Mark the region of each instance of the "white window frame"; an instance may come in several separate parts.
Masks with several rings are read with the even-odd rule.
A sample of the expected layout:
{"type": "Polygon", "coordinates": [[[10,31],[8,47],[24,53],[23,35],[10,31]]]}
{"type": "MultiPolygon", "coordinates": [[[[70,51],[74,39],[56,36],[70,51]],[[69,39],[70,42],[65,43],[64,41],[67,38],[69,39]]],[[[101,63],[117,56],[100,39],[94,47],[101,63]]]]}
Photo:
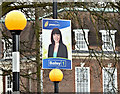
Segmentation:
{"type": "MultiPolygon", "coordinates": [[[[82,92],[89,93],[90,91],[90,68],[88,67],[75,67],[75,92],[82,92]],[[79,69],[79,73],[81,69],[86,70],[87,68],[88,74],[87,73],[88,77],[87,79],[88,81],[88,88],[87,86],[88,90],[89,91],[84,91],[85,87],[84,85],[83,90],[77,90],[81,88],[78,88],[81,86],[78,87],[78,86],[77,82],[78,84],[77,79],[81,80],[80,79],[80,78],[77,77],[77,69],[79,69]]],[[[80,81],[79,84],[80,85],[80,81]]]]}
{"type": "MultiPolygon", "coordinates": [[[[84,46],[84,48],[81,48],[77,44],[75,45],[75,50],[85,50],[85,51],[88,51],[88,47],[87,44],[90,44],[88,43],[88,32],[90,31],[88,29],[75,29],[73,30],[75,32],[75,40],[77,42],[83,41],[85,44],[81,46],[84,46]],[[84,39],[83,40],[78,40],[77,38],[78,38],[78,34],[81,34],[82,35],[83,34],[83,36],[82,36],[84,39]],[[84,38],[84,33],[85,33],[85,38],[84,38]],[[87,40],[85,41],[85,39],[87,40]],[[87,43],[86,43],[87,42],[87,43]]],[[[81,38],[79,37],[79,38],[81,38]]]]}
{"type": "Polygon", "coordinates": [[[5,92],[8,94],[12,94],[12,92],[13,90],[12,91],[13,87],[13,83],[10,77],[12,76],[8,75],[6,76],[5,77],[5,92]],[[9,92],[10,90],[11,92],[11,93],[9,92]],[[8,79],[9,76],[9,81],[8,79]],[[9,87],[10,86],[12,87],[9,87]]]}
{"type": "MultiPolygon", "coordinates": [[[[40,76],[41,74],[40,78],[41,76],[41,83],[40,81],[41,89],[41,94],[43,91],[43,70],[41,70],[40,76]]],[[[29,80],[28,78],[29,82],[29,90],[31,93],[32,89],[32,81],[31,77],[33,76],[30,76],[29,80]]],[[[29,70],[28,75],[29,73],[29,75],[33,72],[29,70]]]]}
{"type": "Polygon", "coordinates": [[[116,34],[117,30],[101,30],[98,32],[102,33],[102,39],[103,43],[102,47],[103,51],[114,51],[115,49],[115,32],[116,34]],[[107,41],[106,42],[107,38],[108,37],[103,37],[106,36],[106,35],[110,36],[109,39],[109,41],[108,41],[110,44],[110,45],[108,43],[109,47],[105,45],[107,45],[107,41]],[[111,49],[110,47],[109,49],[110,46],[111,44],[111,49]],[[106,43],[104,43],[105,41],[106,43]]]}
{"type": "Polygon", "coordinates": [[[84,0],[74,0],[74,2],[84,2],[84,0]]]}
{"type": "Polygon", "coordinates": [[[40,40],[39,38],[40,44],[40,53],[42,56],[42,34],[40,34],[40,40]]]}
{"type": "Polygon", "coordinates": [[[29,70],[28,72],[29,76],[28,81],[29,79],[28,83],[29,82],[28,84],[29,86],[28,85],[29,89],[30,93],[32,89],[31,86],[32,86],[31,83],[31,78],[30,74],[31,76],[31,71],[29,70]]]}
{"type": "Polygon", "coordinates": [[[41,70],[41,94],[43,91],[43,70],[41,70]]]}
{"type": "Polygon", "coordinates": [[[0,94],[3,94],[3,76],[1,74],[3,74],[3,71],[1,69],[0,72],[0,94]]]}
{"type": "Polygon", "coordinates": [[[10,42],[12,43],[12,39],[7,39],[9,40],[7,41],[3,40],[5,39],[2,39],[3,45],[3,59],[12,59],[12,49],[12,45],[9,44],[11,47],[10,46],[8,50],[6,47],[7,44],[8,46],[8,42],[9,41],[10,42]],[[9,56],[8,57],[8,55],[9,55],[9,56]]]}
{"type": "MultiPolygon", "coordinates": [[[[102,78],[103,76],[103,92],[106,93],[110,91],[105,91],[105,83],[104,82],[106,82],[108,81],[105,81],[105,77],[104,75],[106,75],[105,72],[106,72],[110,73],[108,72],[115,70],[114,71],[114,76],[116,77],[112,77],[115,79],[115,92],[118,92],[117,91],[117,68],[112,68],[106,67],[102,69],[102,74],[103,74],[102,78]],[[109,70],[110,70],[110,71],[109,71],[109,70]]],[[[110,78],[111,77],[106,77],[107,78],[108,78],[107,80],[111,79],[110,78]]],[[[106,84],[108,85],[110,83],[106,84]]],[[[110,89],[109,87],[108,90],[110,89]]],[[[113,93],[114,93],[114,92],[110,92],[113,93]]],[[[112,71],[111,73],[113,73],[112,71]]],[[[113,81],[113,80],[112,79],[112,81],[113,81]]],[[[110,85],[111,87],[111,84],[110,85]]]]}

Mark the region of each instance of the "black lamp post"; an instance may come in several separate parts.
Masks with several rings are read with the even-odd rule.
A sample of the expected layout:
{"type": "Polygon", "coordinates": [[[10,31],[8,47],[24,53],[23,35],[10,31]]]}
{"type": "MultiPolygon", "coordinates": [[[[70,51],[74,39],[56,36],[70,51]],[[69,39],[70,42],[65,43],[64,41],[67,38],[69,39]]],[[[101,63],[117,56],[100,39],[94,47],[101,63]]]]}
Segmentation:
{"type": "MultiPolygon", "coordinates": [[[[51,70],[51,72],[49,73],[49,77],[52,82],[54,82],[54,93],[58,93],[59,91],[59,85],[58,87],[59,82],[63,79],[63,74],[61,70],[59,69],[55,69],[51,70]]],[[[53,19],[57,19],[57,0],[53,0],[53,19]]]]}
{"type": "Polygon", "coordinates": [[[5,20],[5,24],[7,28],[11,33],[13,37],[13,45],[12,60],[12,65],[13,79],[13,92],[14,94],[18,94],[20,93],[19,90],[19,85],[20,71],[20,57],[19,48],[20,44],[19,42],[20,38],[20,34],[21,32],[25,27],[27,23],[27,21],[25,16],[22,12],[16,10],[9,12],[6,16],[5,20]]]}
{"type": "Polygon", "coordinates": [[[53,0],[53,19],[57,19],[57,0],[53,0]]]}

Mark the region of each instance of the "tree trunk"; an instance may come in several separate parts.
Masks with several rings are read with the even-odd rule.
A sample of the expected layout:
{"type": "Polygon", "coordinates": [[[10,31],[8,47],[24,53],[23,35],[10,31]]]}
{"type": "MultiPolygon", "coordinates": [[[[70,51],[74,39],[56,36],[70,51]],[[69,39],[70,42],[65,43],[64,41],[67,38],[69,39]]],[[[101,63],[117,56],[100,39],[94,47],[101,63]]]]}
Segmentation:
{"type": "Polygon", "coordinates": [[[40,55],[40,39],[39,41],[40,37],[40,28],[39,24],[40,26],[39,21],[39,10],[37,6],[35,9],[35,28],[36,42],[36,58],[37,72],[37,92],[40,93],[41,91],[41,84],[40,86],[41,80],[41,68],[40,55]]]}

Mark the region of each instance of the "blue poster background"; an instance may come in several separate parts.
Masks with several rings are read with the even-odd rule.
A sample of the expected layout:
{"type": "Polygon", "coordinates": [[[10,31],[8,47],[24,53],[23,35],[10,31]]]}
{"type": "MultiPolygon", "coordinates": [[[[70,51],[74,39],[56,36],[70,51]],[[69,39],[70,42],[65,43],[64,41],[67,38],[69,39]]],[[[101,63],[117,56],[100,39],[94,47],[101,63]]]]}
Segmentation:
{"type": "Polygon", "coordinates": [[[43,24],[43,29],[47,29],[52,30],[53,28],[57,28],[62,29],[63,28],[70,27],[70,21],[68,20],[69,21],[65,20],[59,20],[55,19],[57,20],[49,19],[43,19],[43,23],[42,26],[43,24]]]}
{"type": "Polygon", "coordinates": [[[46,58],[48,59],[43,59],[43,68],[47,69],[45,68],[50,69],[56,69],[54,68],[61,69],[71,69],[71,60],[60,58],[46,58]]]}
{"type": "MultiPolygon", "coordinates": [[[[69,59],[56,57],[57,58],[52,57],[50,58],[42,58],[42,69],[56,69],[54,68],[61,69],[72,69],[72,63],[71,65],[72,61],[72,60],[69,59]]],[[[60,28],[58,29],[68,28],[68,26],[71,30],[71,21],[70,20],[66,20],[52,19],[43,19],[42,22],[42,27],[43,31],[41,32],[44,32],[44,30],[52,30],[54,28],[60,28]]],[[[70,31],[69,31],[70,33],[72,32],[70,31]]],[[[42,37],[44,37],[43,35],[42,37]]],[[[69,37],[71,37],[70,35],[69,37]]]]}

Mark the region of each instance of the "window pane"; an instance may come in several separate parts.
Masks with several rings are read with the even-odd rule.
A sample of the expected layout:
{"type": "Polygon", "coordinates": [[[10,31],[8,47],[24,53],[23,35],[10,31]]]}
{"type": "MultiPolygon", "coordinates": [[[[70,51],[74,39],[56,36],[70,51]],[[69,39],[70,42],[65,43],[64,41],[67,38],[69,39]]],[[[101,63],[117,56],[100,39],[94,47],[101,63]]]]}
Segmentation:
{"type": "Polygon", "coordinates": [[[88,68],[83,67],[85,68],[80,67],[78,68],[76,68],[76,88],[77,90],[75,91],[80,92],[91,92],[89,90],[89,86],[90,82],[89,84],[89,79],[90,79],[88,75],[90,74],[88,74],[89,72],[88,68]]]}
{"type": "Polygon", "coordinates": [[[100,30],[100,31],[102,34],[102,39],[103,43],[102,47],[104,51],[113,51],[115,48],[115,32],[118,32],[115,30],[100,30]]]}
{"type": "Polygon", "coordinates": [[[4,39],[2,40],[4,45],[3,44],[4,48],[3,46],[4,50],[3,51],[4,55],[4,59],[12,59],[12,39],[6,39],[8,40],[4,39]]]}
{"type": "Polygon", "coordinates": [[[103,83],[104,87],[103,85],[104,88],[104,92],[111,92],[116,91],[117,87],[116,89],[116,83],[115,83],[117,79],[116,78],[115,73],[116,75],[116,71],[115,70],[117,69],[111,68],[105,68],[103,71],[103,75],[104,73],[103,78],[103,83]]]}
{"type": "Polygon", "coordinates": [[[87,37],[88,36],[88,30],[84,30],[85,33],[83,34],[83,30],[79,29],[79,30],[75,30],[75,41],[76,41],[75,48],[76,50],[88,50],[88,48],[86,42],[85,42],[85,39],[86,39],[86,41],[88,42],[88,37],[87,37]],[[85,35],[84,35],[85,34],[85,35]]]}
{"type": "Polygon", "coordinates": [[[11,77],[12,76],[8,75],[6,77],[6,92],[8,92],[8,94],[12,94],[12,84],[11,77]]]}

